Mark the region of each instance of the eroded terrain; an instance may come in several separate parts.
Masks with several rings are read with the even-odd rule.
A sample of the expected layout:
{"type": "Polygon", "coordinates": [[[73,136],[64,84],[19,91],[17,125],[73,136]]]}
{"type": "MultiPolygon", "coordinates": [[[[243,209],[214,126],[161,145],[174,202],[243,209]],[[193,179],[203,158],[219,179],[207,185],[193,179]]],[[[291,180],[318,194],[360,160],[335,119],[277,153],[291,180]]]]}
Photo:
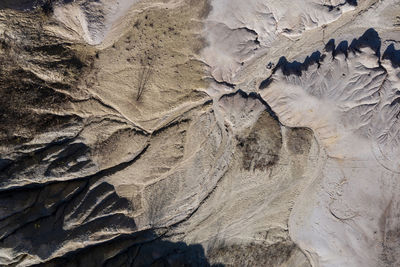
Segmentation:
{"type": "Polygon", "coordinates": [[[4,1],[0,7],[0,266],[342,266],[397,266],[400,253],[399,239],[399,162],[400,144],[398,136],[400,68],[399,31],[400,2],[396,0],[343,1],[339,0],[275,1],[164,0],[38,1],[4,1]]]}

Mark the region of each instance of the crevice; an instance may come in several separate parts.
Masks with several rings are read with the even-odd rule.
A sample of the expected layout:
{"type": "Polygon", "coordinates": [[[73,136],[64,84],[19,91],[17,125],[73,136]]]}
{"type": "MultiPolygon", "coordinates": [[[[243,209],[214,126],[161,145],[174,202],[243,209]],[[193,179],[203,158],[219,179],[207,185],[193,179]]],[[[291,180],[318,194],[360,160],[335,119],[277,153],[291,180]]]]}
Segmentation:
{"type": "Polygon", "coordinates": [[[238,27],[240,28],[236,28],[236,30],[244,30],[253,35],[258,36],[258,33],[254,30],[247,27],[238,27]]]}
{"type": "Polygon", "coordinates": [[[7,192],[15,190],[22,190],[39,188],[56,183],[72,181],[79,181],[94,178],[98,178],[112,175],[128,167],[137,161],[147,150],[150,145],[148,142],[145,146],[135,157],[128,161],[123,162],[109,168],[100,171],[94,174],[89,175],[87,176],[79,177],[66,181],[50,181],[42,183],[34,182],[33,183],[22,186],[12,186],[4,189],[4,188],[0,189],[0,193],[7,192]]]}
{"type": "MultiPolygon", "coordinates": [[[[8,237],[14,234],[18,231],[26,226],[44,219],[53,216],[59,211],[60,207],[62,207],[68,203],[74,198],[86,189],[89,183],[89,181],[85,181],[85,184],[78,189],[80,190],[76,190],[73,194],[66,198],[61,200],[59,204],[51,211],[47,214],[45,214],[33,220],[25,222],[6,235],[5,235],[0,238],[0,242],[2,242],[8,237]]],[[[36,204],[38,199],[39,199],[40,195],[43,191],[44,188],[40,188],[39,191],[35,204],[36,204]]],[[[67,182],[57,182],[60,183],[69,183],[67,182]]]]}
{"type": "Polygon", "coordinates": [[[259,100],[264,106],[265,106],[266,110],[273,119],[280,123],[279,117],[277,115],[272,109],[267,102],[263,99],[259,93],[253,92],[247,93],[241,89],[239,89],[235,92],[234,92],[220,96],[223,97],[227,97],[234,96],[238,94],[244,98],[250,98],[259,100]]]}
{"type": "Polygon", "coordinates": [[[93,96],[92,96],[88,99],[92,99],[99,103],[101,105],[112,110],[117,113],[120,117],[124,119],[131,124],[136,128],[140,129],[143,132],[147,134],[150,134],[147,130],[135,124],[135,123],[125,116],[115,108],[111,105],[104,102],[104,101],[97,97],[93,96]]]}
{"type": "Polygon", "coordinates": [[[190,119],[175,119],[175,120],[171,122],[166,125],[159,128],[153,131],[152,136],[155,136],[167,130],[168,129],[178,125],[182,123],[185,123],[190,121],[190,119]]]}
{"type": "Polygon", "coordinates": [[[232,89],[234,89],[234,88],[236,84],[231,83],[224,81],[219,81],[217,80],[213,77],[209,78],[214,82],[220,85],[222,85],[228,87],[232,89]]]}

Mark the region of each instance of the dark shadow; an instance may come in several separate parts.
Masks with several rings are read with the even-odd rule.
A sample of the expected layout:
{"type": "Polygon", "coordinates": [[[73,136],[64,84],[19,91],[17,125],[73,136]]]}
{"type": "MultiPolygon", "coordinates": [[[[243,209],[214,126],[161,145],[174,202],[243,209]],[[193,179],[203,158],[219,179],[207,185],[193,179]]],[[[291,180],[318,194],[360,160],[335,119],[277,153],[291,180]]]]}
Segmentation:
{"type": "MultiPolygon", "coordinates": [[[[139,245],[135,245],[127,249],[126,251],[107,261],[105,265],[110,267],[115,266],[170,266],[191,266],[195,267],[218,266],[224,266],[222,265],[211,265],[205,255],[203,247],[199,244],[189,245],[183,242],[172,242],[160,239],[155,236],[154,241],[139,245]],[[135,259],[131,257],[135,251],[137,252],[135,259]],[[129,258],[133,259],[127,261],[129,258]]],[[[149,232],[149,235],[154,235],[154,232],[149,232]]]]}
{"type": "Polygon", "coordinates": [[[358,5],[357,0],[346,0],[346,3],[352,6],[357,6],[358,5]]]}
{"type": "Polygon", "coordinates": [[[356,39],[353,39],[349,48],[353,53],[358,52],[360,52],[360,48],[369,47],[374,51],[378,58],[380,58],[381,39],[378,34],[373,28],[369,28],[360,38],[356,39]]]}
{"type": "Polygon", "coordinates": [[[43,3],[39,3],[45,1],[29,0],[1,0],[0,3],[0,9],[12,9],[22,11],[27,10],[31,10],[43,3]]]}
{"type": "MultiPolygon", "coordinates": [[[[361,48],[366,47],[370,47],[375,52],[376,56],[380,59],[381,40],[378,33],[372,28],[369,28],[359,39],[353,39],[349,47],[347,40],[341,41],[336,47],[334,39],[330,39],[324,48],[325,52],[330,52],[333,58],[340,54],[344,54],[347,59],[349,52],[357,53],[361,53],[361,48]]],[[[281,70],[283,74],[287,76],[292,75],[301,76],[303,71],[307,71],[312,64],[317,64],[319,68],[326,56],[319,51],[315,51],[302,62],[295,61],[291,62],[287,61],[286,57],[282,56],[273,70],[272,73],[273,75],[277,70],[281,70]]],[[[399,64],[399,53],[392,44],[385,52],[384,58],[390,59],[393,64],[399,64]]],[[[261,82],[259,86],[260,90],[267,88],[272,82],[272,76],[271,76],[261,82]]]]}
{"type": "Polygon", "coordinates": [[[0,158],[0,173],[6,168],[12,164],[12,161],[8,159],[4,159],[0,158]]]}
{"type": "Polygon", "coordinates": [[[267,88],[272,82],[273,81],[271,77],[268,78],[262,81],[260,85],[259,84],[259,89],[262,90],[267,88]]]}
{"type": "Polygon", "coordinates": [[[325,51],[329,52],[333,52],[335,49],[335,41],[334,39],[330,39],[325,46],[325,51]]]}
{"type": "MultiPolygon", "coordinates": [[[[22,261],[29,255],[37,256],[44,262],[36,266],[83,266],[88,267],[111,266],[211,266],[206,257],[203,247],[199,244],[189,245],[182,242],[173,242],[167,241],[153,230],[135,232],[137,228],[134,220],[128,214],[135,210],[130,201],[117,195],[113,185],[102,180],[103,176],[108,176],[115,168],[122,169],[127,165],[118,165],[111,170],[104,171],[92,176],[71,181],[57,182],[45,185],[37,185],[33,188],[29,186],[0,191],[0,223],[2,227],[0,234],[0,246],[13,249],[16,254],[23,255],[18,259],[22,261]],[[60,257],[47,260],[60,253],[65,245],[76,244],[76,248],[68,248],[69,252],[60,257]]],[[[165,229],[160,232],[165,233],[165,229]]]]}
{"type": "Polygon", "coordinates": [[[273,73],[277,72],[276,71],[276,70],[281,69],[284,75],[289,75],[294,74],[298,76],[301,76],[302,63],[298,62],[299,61],[288,62],[286,57],[282,56],[279,60],[275,68],[274,67],[273,73]]]}
{"type": "Polygon", "coordinates": [[[283,73],[283,74],[287,76],[293,74],[297,76],[301,76],[302,75],[302,71],[306,71],[312,65],[316,64],[320,67],[320,63],[325,57],[325,55],[320,55],[322,54],[318,51],[314,51],[310,56],[307,56],[303,62],[294,61],[292,62],[287,61],[286,57],[281,57],[278,62],[272,73],[275,73],[279,68],[283,73]]]}
{"type": "Polygon", "coordinates": [[[324,49],[325,49],[326,52],[331,52],[333,58],[340,54],[344,54],[347,59],[348,56],[348,41],[346,41],[346,40],[339,43],[337,47],[334,39],[330,39],[327,44],[326,44],[324,49]]]}
{"type": "Polygon", "coordinates": [[[324,7],[328,8],[329,13],[330,12],[334,10],[334,9],[339,10],[340,10],[341,7],[347,4],[353,6],[357,6],[357,0],[347,0],[343,3],[339,3],[341,4],[335,5],[323,4],[324,7]]]}
{"type": "Polygon", "coordinates": [[[382,58],[382,59],[386,59],[391,61],[392,66],[396,68],[400,66],[400,50],[396,50],[394,46],[394,44],[390,44],[384,52],[382,58]]]}
{"type": "Polygon", "coordinates": [[[0,9],[11,9],[21,11],[30,11],[35,9],[40,8],[45,12],[43,13],[50,14],[53,10],[53,6],[56,2],[57,3],[65,4],[73,2],[75,0],[0,0],[0,9]]]}
{"type": "Polygon", "coordinates": [[[92,267],[103,266],[107,267],[122,266],[140,267],[151,266],[175,266],[206,267],[210,266],[217,267],[222,267],[222,264],[210,264],[205,255],[203,247],[199,244],[189,245],[183,242],[172,242],[164,240],[153,231],[149,230],[129,235],[125,235],[104,243],[79,250],[68,254],[62,257],[54,259],[44,264],[36,265],[37,266],[50,267],[63,266],[67,267],[78,266],[92,267]]]}
{"type": "Polygon", "coordinates": [[[340,42],[336,48],[337,49],[334,49],[332,53],[334,59],[337,55],[342,54],[344,54],[347,59],[348,55],[348,41],[345,40],[345,41],[340,42]]]}

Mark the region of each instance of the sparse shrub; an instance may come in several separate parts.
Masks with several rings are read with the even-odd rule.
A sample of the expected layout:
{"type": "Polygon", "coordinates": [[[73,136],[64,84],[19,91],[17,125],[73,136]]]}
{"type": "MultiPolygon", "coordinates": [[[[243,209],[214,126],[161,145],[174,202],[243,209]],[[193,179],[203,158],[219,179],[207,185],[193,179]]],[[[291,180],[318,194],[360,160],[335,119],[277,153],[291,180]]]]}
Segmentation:
{"type": "Polygon", "coordinates": [[[138,83],[137,90],[136,101],[139,101],[142,96],[144,92],[147,88],[150,78],[153,73],[153,65],[152,58],[146,55],[145,56],[145,57],[140,60],[141,67],[138,73],[138,83]]]}

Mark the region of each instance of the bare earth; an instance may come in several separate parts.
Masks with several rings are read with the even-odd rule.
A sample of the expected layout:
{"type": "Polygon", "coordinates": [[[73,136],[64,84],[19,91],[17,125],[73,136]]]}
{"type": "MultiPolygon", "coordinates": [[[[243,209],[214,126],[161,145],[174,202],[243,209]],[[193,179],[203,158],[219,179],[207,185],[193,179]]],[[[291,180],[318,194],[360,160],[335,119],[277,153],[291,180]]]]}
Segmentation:
{"type": "Polygon", "coordinates": [[[0,266],[278,266],[283,267],[330,266],[400,266],[400,221],[399,216],[400,190],[400,123],[400,0],[122,0],[76,1],[62,0],[5,0],[0,6],[0,266]]]}

